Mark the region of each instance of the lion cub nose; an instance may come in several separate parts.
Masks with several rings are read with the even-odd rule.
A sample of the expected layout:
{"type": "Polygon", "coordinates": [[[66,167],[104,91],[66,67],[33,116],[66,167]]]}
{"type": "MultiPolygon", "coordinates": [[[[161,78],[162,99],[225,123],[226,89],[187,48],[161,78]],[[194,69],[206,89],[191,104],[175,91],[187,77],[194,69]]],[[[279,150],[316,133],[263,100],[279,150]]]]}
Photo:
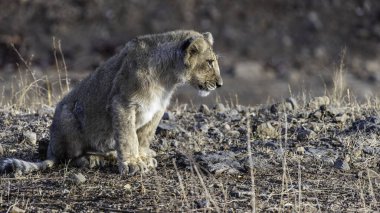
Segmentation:
{"type": "Polygon", "coordinates": [[[219,88],[223,85],[223,81],[221,80],[219,80],[216,84],[217,88],[219,88]]]}

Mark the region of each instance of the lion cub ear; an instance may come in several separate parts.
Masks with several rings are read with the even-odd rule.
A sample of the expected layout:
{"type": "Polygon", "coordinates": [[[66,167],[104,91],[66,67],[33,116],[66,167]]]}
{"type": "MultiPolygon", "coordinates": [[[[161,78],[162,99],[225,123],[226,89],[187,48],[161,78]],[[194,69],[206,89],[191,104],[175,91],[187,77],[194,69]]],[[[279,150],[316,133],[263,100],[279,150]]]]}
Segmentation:
{"type": "Polygon", "coordinates": [[[213,45],[214,41],[212,34],[209,32],[206,32],[202,33],[202,34],[206,40],[210,43],[211,47],[213,45]]]}
{"type": "Polygon", "coordinates": [[[193,37],[186,39],[182,46],[182,50],[184,51],[184,61],[186,66],[190,66],[190,65],[192,61],[190,60],[194,59],[193,55],[194,56],[205,51],[206,47],[206,43],[204,38],[202,37],[193,37]]]}

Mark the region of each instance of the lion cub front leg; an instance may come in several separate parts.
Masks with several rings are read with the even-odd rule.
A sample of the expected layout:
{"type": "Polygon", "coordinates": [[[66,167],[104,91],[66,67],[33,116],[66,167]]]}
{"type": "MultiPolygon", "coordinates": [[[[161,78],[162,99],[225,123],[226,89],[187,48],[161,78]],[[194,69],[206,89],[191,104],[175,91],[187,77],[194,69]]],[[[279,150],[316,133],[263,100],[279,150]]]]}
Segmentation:
{"type": "Polygon", "coordinates": [[[126,174],[134,175],[133,174],[139,171],[143,173],[147,170],[147,166],[145,164],[141,159],[139,155],[139,144],[135,126],[136,114],[136,110],[134,106],[126,106],[117,99],[112,101],[112,121],[114,134],[114,138],[116,143],[117,159],[119,168],[119,172],[123,175],[126,174]]]}
{"type": "Polygon", "coordinates": [[[163,109],[155,114],[152,119],[152,120],[137,130],[137,134],[139,142],[139,153],[141,158],[145,163],[148,167],[153,168],[157,167],[157,162],[155,158],[154,157],[156,156],[156,152],[149,148],[150,144],[150,143],[153,139],[158,125],[163,115],[165,110],[163,109]]]}

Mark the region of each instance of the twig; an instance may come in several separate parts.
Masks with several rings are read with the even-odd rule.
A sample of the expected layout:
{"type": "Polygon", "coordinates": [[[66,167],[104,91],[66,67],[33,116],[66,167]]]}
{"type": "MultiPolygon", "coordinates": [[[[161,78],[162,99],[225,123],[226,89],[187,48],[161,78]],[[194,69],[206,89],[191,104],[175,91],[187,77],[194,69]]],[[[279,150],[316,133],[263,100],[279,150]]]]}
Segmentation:
{"type": "Polygon", "coordinates": [[[205,184],[201,175],[198,170],[196,165],[193,166],[193,167],[195,171],[196,172],[202,186],[205,192],[207,197],[214,206],[216,210],[216,212],[220,213],[220,210],[216,203],[212,198],[205,184]]]}
{"type": "Polygon", "coordinates": [[[247,111],[246,115],[247,121],[247,145],[250,169],[251,183],[251,198],[250,203],[251,201],[252,212],[256,212],[255,186],[255,180],[253,168],[253,163],[251,147],[250,138],[251,131],[250,122],[250,117],[247,111]]]}

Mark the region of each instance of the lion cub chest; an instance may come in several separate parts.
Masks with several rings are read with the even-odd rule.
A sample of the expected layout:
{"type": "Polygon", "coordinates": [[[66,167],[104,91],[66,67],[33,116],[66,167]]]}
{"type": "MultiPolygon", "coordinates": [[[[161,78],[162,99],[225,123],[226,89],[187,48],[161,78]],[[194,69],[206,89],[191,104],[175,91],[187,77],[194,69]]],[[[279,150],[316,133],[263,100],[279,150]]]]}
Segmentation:
{"type": "Polygon", "coordinates": [[[141,104],[140,105],[137,110],[136,119],[136,125],[137,129],[141,127],[153,119],[154,115],[159,112],[165,109],[168,105],[170,101],[171,95],[171,93],[164,93],[166,94],[158,95],[152,95],[150,99],[141,104]]]}

